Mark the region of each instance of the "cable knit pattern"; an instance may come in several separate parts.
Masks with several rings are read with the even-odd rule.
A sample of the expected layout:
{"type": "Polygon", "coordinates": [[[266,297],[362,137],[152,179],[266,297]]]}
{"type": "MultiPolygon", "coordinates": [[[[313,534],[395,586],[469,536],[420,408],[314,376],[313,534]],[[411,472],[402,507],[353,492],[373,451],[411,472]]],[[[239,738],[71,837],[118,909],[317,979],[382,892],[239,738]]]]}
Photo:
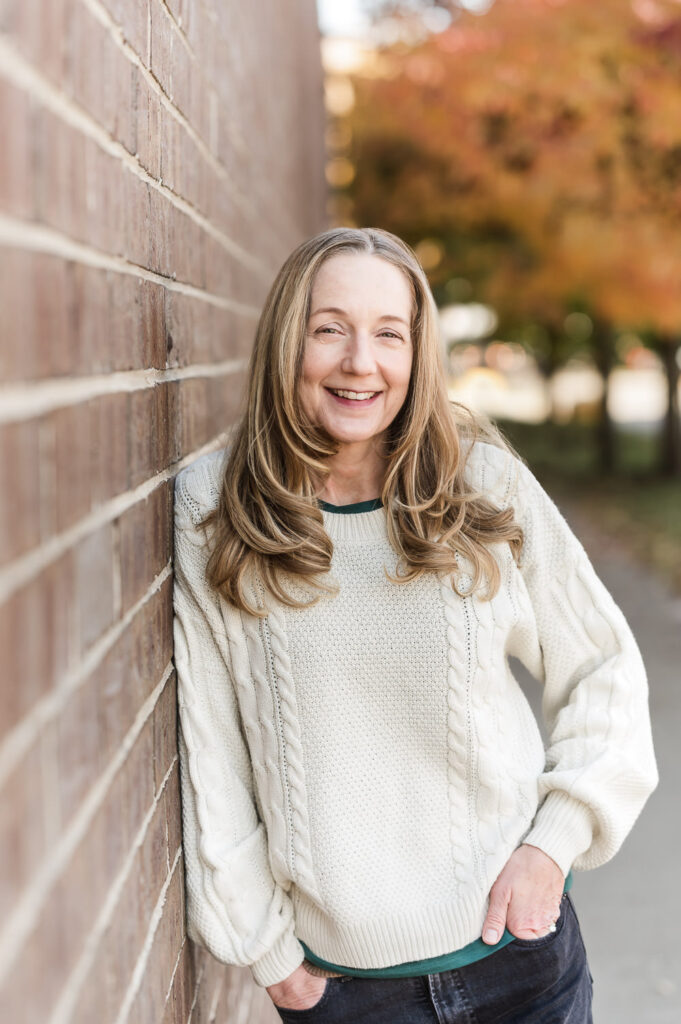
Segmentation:
{"type": "Polygon", "coordinates": [[[476,876],[471,853],[474,823],[471,817],[475,801],[471,771],[462,776],[462,765],[471,765],[470,755],[472,747],[470,704],[470,671],[471,657],[470,627],[468,619],[462,619],[462,609],[466,606],[454,591],[448,579],[441,578],[441,590],[447,624],[448,658],[447,683],[448,765],[450,836],[455,878],[465,889],[482,883],[476,876]]]}
{"type": "MultiPolygon", "coordinates": [[[[445,574],[429,574],[403,585],[389,583],[397,558],[388,541],[385,509],[347,515],[323,511],[324,525],[333,543],[332,575],[341,589],[308,609],[289,609],[268,596],[262,620],[239,612],[208,588],[205,578],[208,539],[198,523],[218,499],[223,452],[205,456],[179,474],[176,483],[175,653],[180,714],[180,747],[189,935],[227,963],[249,964],[259,985],[282,980],[303,960],[301,939],[322,959],[356,968],[377,968],[452,952],[479,937],[490,887],[511,852],[524,840],[546,851],[563,869],[595,867],[614,855],[657,781],[648,714],[646,673],[629,627],[556,507],[524,464],[506,451],[478,442],[469,458],[467,478],[499,507],[513,507],[526,536],[519,566],[505,543],[492,546],[501,572],[501,588],[490,602],[475,594],[461,599],[445,574]],[[518,656],[544,688],[547,748],[506,656],[518,656]]],[[[472,567],[459,557],[458,580],[465,589],[472,567]]],[[[265,601],[261,582],[253,580],[252,600],[265,601]]],[[[310,592],[294,579],[289,588],[299,598],[310,592]]]]}
{"type": "Polygon", "coordinates": [[[283,746],[283,769],[286,779],[290,826],[291,860],[291,877],[311,898],[320,903],[322,899],[314,875],[310,858],[310,841],[307,808],[307,798],[300,731],[300,724],[297,708],[295,687],[287,644],[287,639],[283,614],[271,610],[266,620],[269,637],[268,646],[272,653],[272,664],[277,696],[277,708],[282,730],[283,746]]]}

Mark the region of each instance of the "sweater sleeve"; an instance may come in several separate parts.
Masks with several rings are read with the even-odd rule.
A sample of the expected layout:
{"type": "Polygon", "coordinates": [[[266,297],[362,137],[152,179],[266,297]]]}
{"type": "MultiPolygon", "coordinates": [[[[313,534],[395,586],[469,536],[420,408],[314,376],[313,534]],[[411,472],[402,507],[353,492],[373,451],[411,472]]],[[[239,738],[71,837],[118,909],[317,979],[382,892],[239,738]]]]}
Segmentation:
{"type": "Polygon", "coordinates": [[[595,572],[587,554],[550,497],[525,465],[514,458],[516,487],[511,502],[525,534],[520,577],[529,598],[533,655],[525,663],[543,684],[542,709],[549,737],[544,770],[538,781],[539,808],[524,842],[542,849],[567,873],[571,867],[589,870],[605,862],[616,853],[658,781],[651,734],[646,673],[639,648],[623,614],[595,572]]]}
{"type": "Polygon", "coordinates": [[[224,963],[249,966],[257,985],[268,986],[287,978],[304,959],[303,948],[295,937],[292,903],[288,894],[274,879],[269,866],[265,826],[258,816],[251,766],[236,699],[228,639],[218,597],[205,582],[207,555],[205,533],[198,523],[209,509],[210,476],[202,459],[177,475],[175,486],[174,656],[178,683],[179,741],[188,936],[224,963]]]}

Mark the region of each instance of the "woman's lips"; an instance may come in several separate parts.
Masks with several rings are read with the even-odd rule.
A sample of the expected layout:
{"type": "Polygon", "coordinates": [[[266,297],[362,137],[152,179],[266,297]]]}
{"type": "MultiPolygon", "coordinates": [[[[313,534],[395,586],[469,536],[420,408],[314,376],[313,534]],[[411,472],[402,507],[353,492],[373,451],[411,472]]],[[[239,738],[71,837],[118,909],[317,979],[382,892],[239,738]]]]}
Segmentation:
{"type": "MultiPolygon", "coordinates": [[[[325,388],[334,400],[345,407],[350,407],[365,408],[375,402],[382,392],[380,391],[375,392],[371,398],[357,399],[350,399],[337,394],[331,388],[325,388]]],[[[367,392],[356,392],[362,394],[367,392]]],[[[341,389],[344,390],[353,390],[351,389],[341,389]]]]}

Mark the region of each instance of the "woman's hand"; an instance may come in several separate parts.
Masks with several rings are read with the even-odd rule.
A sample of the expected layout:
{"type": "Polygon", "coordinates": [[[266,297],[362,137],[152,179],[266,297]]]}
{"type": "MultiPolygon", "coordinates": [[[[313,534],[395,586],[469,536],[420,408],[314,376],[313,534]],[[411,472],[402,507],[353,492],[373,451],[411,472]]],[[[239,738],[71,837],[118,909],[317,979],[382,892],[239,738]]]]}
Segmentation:
{"type": "Polygon", "coordinates": [[[328,978],[314,976],[308,973],[302,964],[291,974],[281,982],[271,986],[266,989],[275,1006],[284,1009],[292,1009],[299,1010],[310,1009],[320,1001],[325,990],[328,978]]]}
{"type": "Polygon", "coordinates": [[[490,894],[489,906],[483,927],[482,941],[492,945],[501,940],[505,926],[516,938],[527,939],[538,938],[548,933],[559,915],[564,883],[562,871],[550,857],[539,849],[528,844],[523,844],[514,851],[492,887],[490,894]]]}

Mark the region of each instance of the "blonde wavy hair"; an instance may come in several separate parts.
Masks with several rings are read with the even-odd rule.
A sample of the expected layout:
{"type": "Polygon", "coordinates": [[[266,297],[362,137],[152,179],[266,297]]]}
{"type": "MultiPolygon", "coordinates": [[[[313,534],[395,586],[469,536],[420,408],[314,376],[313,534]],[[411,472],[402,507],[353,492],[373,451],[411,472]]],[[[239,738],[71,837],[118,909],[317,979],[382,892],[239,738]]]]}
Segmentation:
{"type": "Polygon", "coordinates": [[[340,253],[373,254],[399,267],[409,281],[414,299],[412,325],[413,363],[407,398],[388,431],[384,454],[386,467],[381,496],[387,515],[388,538],[399,556],[396,577],[386,573],[395,584],[404,584],[428,571],[452,572],[452,585],[461,597],[487,584],[486,598],[492,597],[500,586],[500,569],[488,544],[508,541],[516,561],[522,547],[522,531],[511,508],[499,511],[482,493],[471,490],[463,476],[467,456],[478,438],[513,451],[499,430],[461,405],[448,400],[441,358],[437,309],[425,274],[413,250],[396,236],[382,229],[337,227],[306,240],[291,253],[275,277],[259,319],[250,362],[245,411],[234,433],[226,461],[218,505],[202,521],[213,532],[206,572],[208,583],[233,605],[258,617],[268,611],[263,605],[253,606],[246,597],[246,581],[259,577],[266,591],[289,607],[305,607],[317,602],[324,593],[337,593],[337,586],[324,577],[330,571],[333,547],[316,500],[330,471],[326,461],[340,447],[333,437],[307,417],[298,397],[313,282],[323,262],[340,253]],[[473,581],[467,591],[459,590],[456,578],[459,554],[469,559],[473,581]],[[296,600],[285,587],[287,575],[311,585],[308,601],[296,600]]]}

